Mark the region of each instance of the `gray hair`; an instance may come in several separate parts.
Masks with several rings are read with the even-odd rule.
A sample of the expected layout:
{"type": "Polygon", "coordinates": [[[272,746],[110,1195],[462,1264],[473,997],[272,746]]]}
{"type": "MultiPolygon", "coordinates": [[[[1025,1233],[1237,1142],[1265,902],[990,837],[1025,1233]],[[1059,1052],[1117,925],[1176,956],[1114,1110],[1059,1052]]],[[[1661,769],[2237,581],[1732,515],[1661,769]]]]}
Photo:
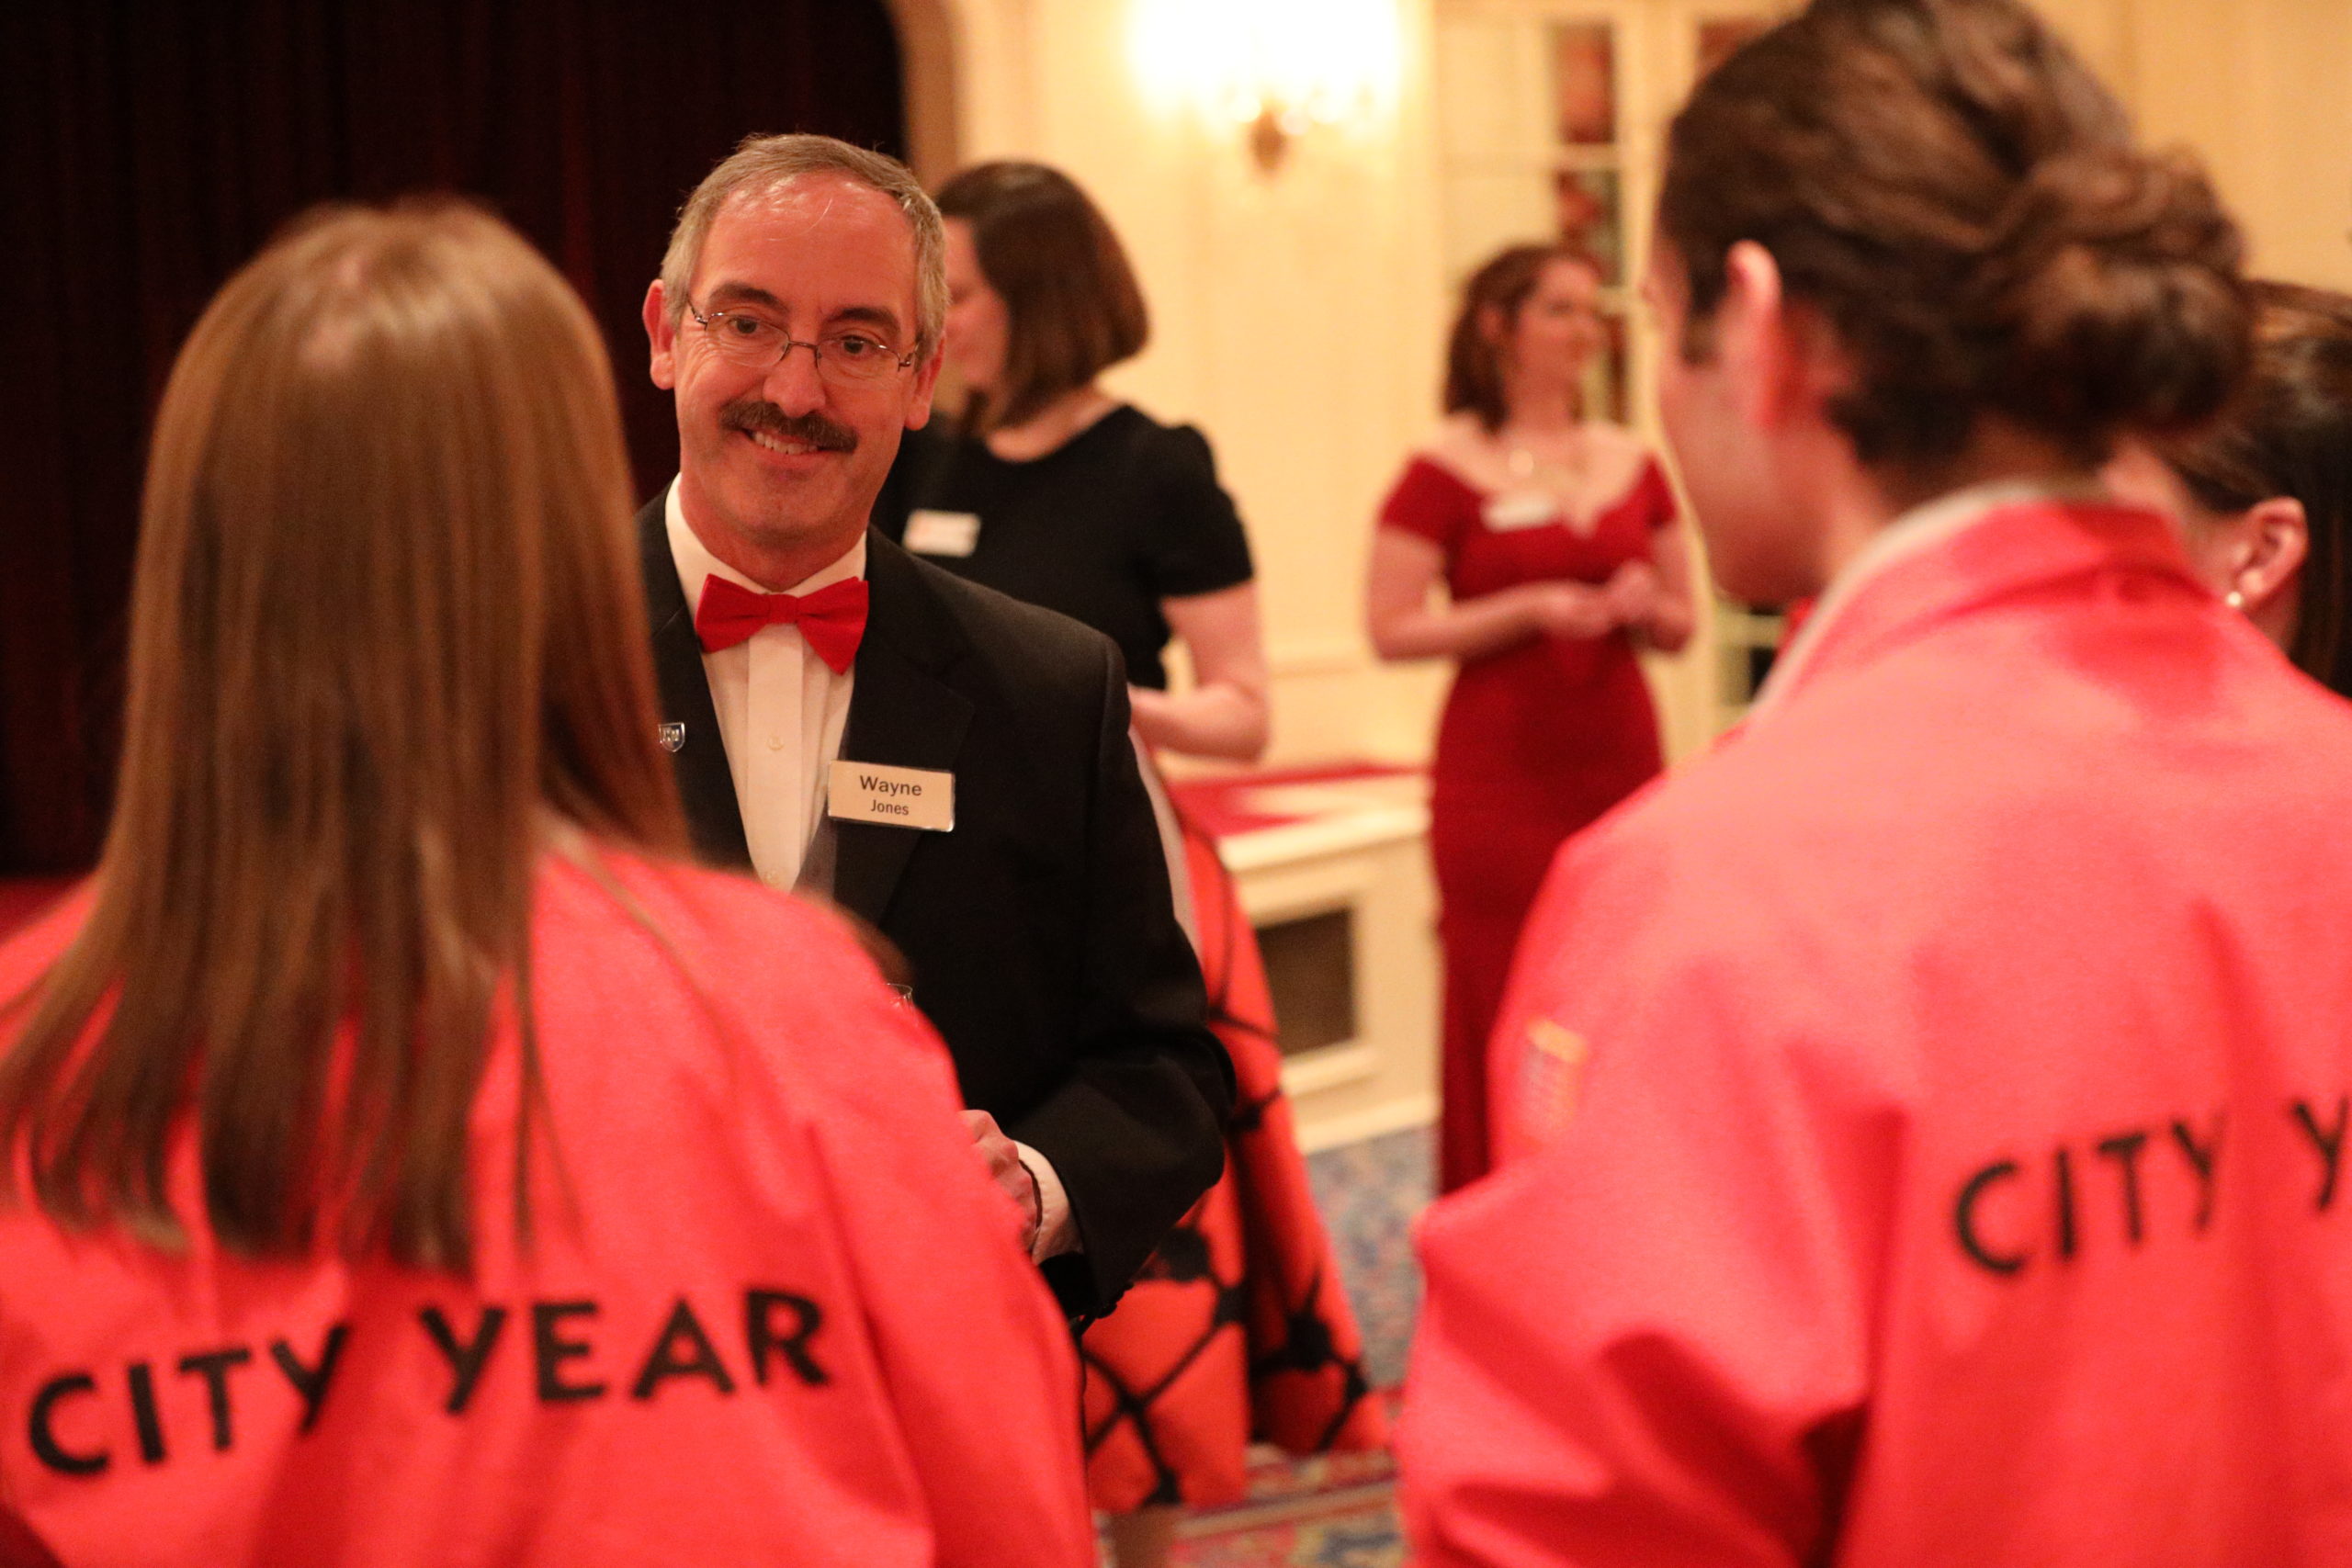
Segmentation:
{"type": "Polygon", "coordinates": [[[837,174],[863,183],[897,202],[912,232],[916,265],[917,352],[927,356],[940,341],[947,304],[942,215],[911,170],[893,158],[829,137],[810,133],[749,136],[704,178],[684,204],[671,235],[661,269],[665,311],[673,326],[682,320],[702,250],[714,220],[729,199],[746,191],[767,192],[796,178],[813,174],[837,174]]]}

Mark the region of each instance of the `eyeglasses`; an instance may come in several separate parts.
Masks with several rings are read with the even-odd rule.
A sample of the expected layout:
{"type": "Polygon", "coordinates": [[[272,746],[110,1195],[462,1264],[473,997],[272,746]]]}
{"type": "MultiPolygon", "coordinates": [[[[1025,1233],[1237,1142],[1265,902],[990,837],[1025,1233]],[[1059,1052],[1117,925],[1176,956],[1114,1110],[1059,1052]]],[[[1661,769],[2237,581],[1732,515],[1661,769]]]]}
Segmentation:
{"type": "Polygon", "coordinates": [[[780,363],[796,347],[809,347],[819,375],[831,384],[853,385],[871,383],[912,365],[918,356],[917,349],[899,355],[885,341],[867,329],[845,328],[824,333],[815,342],[792,339],[779,324],[750,310],[718,310],[706,314],[688,304],[687,310],[706,335],[715,352],[732,364],[765,370],[780,363]]]}

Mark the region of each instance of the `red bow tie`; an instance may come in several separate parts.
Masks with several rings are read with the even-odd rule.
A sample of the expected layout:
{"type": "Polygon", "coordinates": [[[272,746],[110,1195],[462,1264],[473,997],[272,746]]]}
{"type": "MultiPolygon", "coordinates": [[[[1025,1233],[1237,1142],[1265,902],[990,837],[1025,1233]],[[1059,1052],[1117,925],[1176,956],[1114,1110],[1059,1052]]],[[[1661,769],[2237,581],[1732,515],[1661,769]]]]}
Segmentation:
{"type": "Polygon", "coordinates": [[[868,615],[868,583],[862,578],[845,579],[805,595],[757,592],[715,574],[707,580],[694,619],[703,649],[711,653],[740,644],[770,624],[798,625],[810,649],[838,674],[848,671],[861,640],[868,615]]]}

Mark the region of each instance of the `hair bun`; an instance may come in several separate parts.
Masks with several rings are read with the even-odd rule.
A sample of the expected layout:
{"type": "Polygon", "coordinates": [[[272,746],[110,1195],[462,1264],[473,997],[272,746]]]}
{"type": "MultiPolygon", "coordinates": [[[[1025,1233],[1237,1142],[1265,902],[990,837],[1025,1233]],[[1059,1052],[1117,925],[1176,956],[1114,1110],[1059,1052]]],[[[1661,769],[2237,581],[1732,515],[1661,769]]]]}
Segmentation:
{"type": "Polygon", "coordinates": [[[2250,351],[2250,310],[2239,272],[2241,238],[2199,166],[2184,154],[2142,154],[2126,144],[2093,143],[2037,161],[1995,226],[1975,282],[1983,317],[2007,340],[1996,405],[2026,423],[2098,444],[2117,428],[2163,431],[2194,424],[2216,412],[2243,372],[2250,351]]]}
{"type": "Polygon", "coordinates": [[[1988,417],[2044,438],[2076,465],[2098,463],[2120,430],[2165,431],[2200,420],[2218,409],[2247,360],[2247,321],[2234,228],[2192,162],[2136,152],[2122,107],[2021,0],[1818,0],[1709,73],[1674,120],[1657,214],[1666,252],[1682,262],[1692,317],[1703,320],[1724,296],[1728,250],[1741,240],[1761,240],[1778,263],[1786,292],[1823,313],[1854,365],[1853,384],[1827,406],[1863,465],[1905,469],[1915,486],[1940,484],[1988,417]]]}

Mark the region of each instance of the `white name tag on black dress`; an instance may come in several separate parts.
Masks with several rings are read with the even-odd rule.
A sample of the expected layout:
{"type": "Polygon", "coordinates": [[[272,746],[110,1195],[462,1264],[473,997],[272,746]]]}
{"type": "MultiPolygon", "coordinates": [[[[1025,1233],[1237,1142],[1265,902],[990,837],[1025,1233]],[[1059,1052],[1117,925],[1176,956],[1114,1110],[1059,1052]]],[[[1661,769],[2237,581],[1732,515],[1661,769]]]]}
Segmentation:
{"type": "Polygon", "coordinates": [[[841,820],[886,824],[937,831],[950,831],[954,826],[954,777],[949,773],[837,760],[830,769],[827,815],[841,820]]]}
{"type": "Polygon", "coordinates": [[[906,548],[912,553],[957,558],[970,557],[976,549],[981,519],[975,513],[917,508],[910,513],[903,542],[906,548]]]}

